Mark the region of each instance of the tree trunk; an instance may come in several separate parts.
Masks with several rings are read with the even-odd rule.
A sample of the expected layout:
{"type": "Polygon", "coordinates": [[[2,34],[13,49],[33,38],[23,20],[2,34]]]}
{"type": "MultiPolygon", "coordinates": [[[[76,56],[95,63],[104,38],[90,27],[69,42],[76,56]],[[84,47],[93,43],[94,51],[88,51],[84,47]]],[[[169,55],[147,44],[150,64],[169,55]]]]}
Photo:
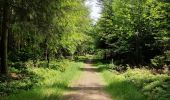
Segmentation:
{"type": "Polygon", "coordinates": [[[45,59],[47,62],[47,67],[49,67],[50,60],[49,56],[49,52],[48,47],[47,45],[45,55],[45,59]]]}
{"type": "Polygon", "coordinates": [[[135,53],[136,60],[135,64],[138,65],[140,61],[138,60],[140,59],[139,56],[139,32],[136,32],[136,46],[135,50],[136,48],[135,53]]]}
{"type": "Polygon", "coordinates": [[[50,56],[49,58],[50,55],[50,52],[48,46],[48,42],[47,44],[48,40],[47,42],[48,38],[49,37],[46,37],[44,42],[45,46],[44,44],[45,52],[45,59],[47,62],[47,67],[49,67],[50,60],[50,56]]]}
{"type": "Polygon", "coordinates": [[[48,48],[47,39],[45,41],[45,59],[47,62],[47,67],[49,67],[50,60],[49,57],[49,52],[48,48]]]}
{"type": "Polygon", "coordinates": [[[9,20],[9,10],[10,10],[9,6],[8,2],[9,4],[8,0],[4,0],[3,13],[2,27],[2,31],[1,44],[1,53],[0,51],[1,55],[1,73],[5,75],[9,74],[8,73],[8,68],[7,61],[8,63],[7,55],[7,51],[8,45],[7,47],[8,42],[7,44],[8,40],[8,34],[9,20]]]}

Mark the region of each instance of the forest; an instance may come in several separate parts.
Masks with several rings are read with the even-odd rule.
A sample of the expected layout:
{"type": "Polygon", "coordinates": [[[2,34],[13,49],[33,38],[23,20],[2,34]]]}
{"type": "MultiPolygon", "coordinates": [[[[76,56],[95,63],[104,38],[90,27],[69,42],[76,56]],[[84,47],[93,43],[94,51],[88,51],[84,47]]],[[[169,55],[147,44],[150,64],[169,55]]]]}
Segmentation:
{"type": "Polygon", "coordinates": [[[29,100],[169,100],[170,98],[170,0],[0,0],[0,100],[29,100]],[[90,8],[94,2],[101,7],[100,18],[94,21],[94,19],[90,16],[92,12],[90,8]],[[90,2],[91,5],[86,6],[86,2],[90,2]]]}

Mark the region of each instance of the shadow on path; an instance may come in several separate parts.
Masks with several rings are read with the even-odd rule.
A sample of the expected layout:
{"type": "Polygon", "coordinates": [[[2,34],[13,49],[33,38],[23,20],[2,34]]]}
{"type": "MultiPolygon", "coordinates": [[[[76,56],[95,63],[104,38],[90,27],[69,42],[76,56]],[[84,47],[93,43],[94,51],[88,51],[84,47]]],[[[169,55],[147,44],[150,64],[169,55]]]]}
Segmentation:
{"type": "Polygon", "coordinates": [[[88,60],[86,60],[86,64],[85,64],[84,68],[80,68],[81,71],[83,72],[82,75],[81,75],[79,80],[75,80],[72,85],[68,88],[69,92],[64,95],[63,100],[111,100],[110,94],[109,96],[108,94],[104,92],[104,89],[106,86],[101,77],[99,74],[98,69],[97,67],[93,67],[92,64],[92,60],[90,59],[88,60]]]}
{"type": "Polygon", "coordinates": [[[98,68],[92,67],[94,68],[80,68],[81,71],[86,72],[97,72],[98,68]]]}

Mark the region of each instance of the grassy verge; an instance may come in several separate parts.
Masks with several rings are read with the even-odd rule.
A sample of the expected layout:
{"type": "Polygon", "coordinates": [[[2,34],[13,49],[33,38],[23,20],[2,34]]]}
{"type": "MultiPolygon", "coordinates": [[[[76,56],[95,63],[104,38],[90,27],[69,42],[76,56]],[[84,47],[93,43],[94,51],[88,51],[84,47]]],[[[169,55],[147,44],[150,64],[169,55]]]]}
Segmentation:
{"type": "Polygon", "coordinates": [[[157,74],[155,75],[151,73],[152,72],[146,69],[128,69],[126,72],[120,73],[116,71],[112,70],[108,70],[108,66],[109,65],[100,63],[100,64],[95,65],[98,66],[98,72],[99,70],[102,74],[107,84],[106,91],[107,91],[112,95],[113,99],[114,100],[170,100],[170,76],[169,76],[166,74],[157,74]]]}
{"type": "MultiPolygon", "coordinates": [[[[62,96],[65,91],[67,91],[67,88],[69,84],[74,78],[80,74],[79,68],[83,66],[83,63],[79,63],[75,62],[67,61],[67,64],[63,65],[63,67],[66,67],[64,71],[58,70],[57,70],[54,68],[46,68],[42,67],[32,68],[33,67],[26,69],[30,72],[35,76],[37,76],[36,82],[34,83],[30,83],[34,81],[32,81],[26,82],[26,83],[20,80],[17,80],[19,81],[14,83],[16,83],[15,86],[19,85],[24,86],[24,85],[33,84],[32,88],[29,88],[26,92],[26,89],[17,89],[16,91],[9,95],[4,97],[3,99],[8,100],[44,100],[57,100],[61,99],[62,96]]],[[[28,76],[29,79],[32,76],[28,76]]]]}

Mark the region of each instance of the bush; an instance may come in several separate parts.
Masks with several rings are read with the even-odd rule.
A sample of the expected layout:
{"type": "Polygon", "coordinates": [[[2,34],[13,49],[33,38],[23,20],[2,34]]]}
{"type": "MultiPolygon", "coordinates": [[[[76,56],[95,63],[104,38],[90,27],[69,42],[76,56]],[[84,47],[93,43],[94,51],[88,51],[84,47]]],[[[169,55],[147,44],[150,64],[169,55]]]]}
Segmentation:
{"type": "Polygon", "coordinates": [[[157,56],[152,59],[151,60],[152,65],[156,68],[163,68],[164,65],[170,65],[170,51],[166,51],[163,55],[157,56]]]}
{"type": "Polygon", "coordinates": [[[151,59],[151,62],[154,67],[158,68],[162,68],[165,63],[165,57],[163,56],[157,56],[155,57],[153,58],[155,59],[151,59]]]}
{"type": "Polygon", "coordinates": [[[61,61],[53,62],[50,64],[50,68],[53,69],[58,70],[62,72],[64,72],[69,65],[69,61],[67,60],[63,60],[61,61]]]}
{"type": "Polygon", "coordinates": [[[0,76],[0,95],[7,95],[9,94],[18,92],[20,90],[28,90],[32,88],[41,78],[32,72],[31,70],[27,69],[17,69],[13,67],[11,67],[10,70],[11,75],[12,76],[8,77],[3,76],[5,77],[0,76]],[[16,76],[13,76],[14,74],[16,76]],[[13,72],[13,75],[12,74],[13,72]]]}
{"type": "Polygon", "coordinates": [[[42,61],[38,63],[38,67],[48,68],[48,63],[44,61],[42,61]]]}
{"type": "Polygon", "coordinates": [[[11,62],[10,61],[9,66],[17,69],[22,69],[20,68],[26,67],[25,63],[21,62],[11,62]]]}
{"type": "Polygon", "coordinates": [[[58,61],[51,61],[49,65],[48,64],[46,61],[42,61],[38,63],[38,67],[48,68],[61,71],[64,72],[69,64],[68,65],[69,61],[67,60],[60,60],[58,61]]]}
{"type": "Polygon", "coordinates": [[[122,75],[125,76],[126,80],[130,82],[131,83],[133,83],[136,87],[140,88],[141,91],[142,89],[143,94],[149,98],[151,97],[152,99],[156,100],[160,100],[160,98],[164,97],[164,99],[170,97],[170,93],[169,89],[170,85],[170,76],[169,76],[166,74],[159,74],[155,75],[151,73],[151,71],[144,69],[130,69],[128,70],[122,75]]]}
{"type": "Polygon", "coordinates": [[[28,90],[32,88],[32,87],[37,85],[41,85],[41,82],[45,76],[42,76],[42,74],[43,74],[48,72],[49,71],[50,73],[44,75],[55,76],[55,74],[51,75],[49,75],[51,73],[58,73],[64,72],[69,65],[70,62],[67,60],[62,60],[60,61],[51,61],[48,68],[47,62],[45,61],[38,62],[38,67],[42,67],[40,68],[35,68],[33,67],[33,63],[31,61],[23,63],[24,62],[10,62],[10,70],[9,68],[10,73],[10,77],[2,76],[0,76],[0,95],[8,95],[13,93],[17,93],[20,90],[28,90]],[[36,72],[35,72],[36,69],[37,72],[36,72]],[[41,73],[41,75],[39,75],[40,73],[41,73]],[[37,71],[41,71],[41,72],[40,72],[37,71]]]}
{"type": "Polygon", "coordinates": [[[170,65],[170,50],[169,50],[165,52],[165,59],[166,57],[165,63],[168,65],[170,65]]]}
{"type": "MultiPolygon", "coordinates": [[[[112,94],[114,98],[117,98],[121,100],[126,100],[127,98],[135,100],[145,100],[145,99],[152,100],[170,100],[170,76],[167,74],[153,74],[150,70],[146,69],[141,69],[137,68],[131,69],[130,68],[128,64],[127,67],[128,69],[124,72],[122,73],[118,72],[115,70],[112,71],[102,70],[104,78],[108,84],[107,91],[112,94]],[[144,95],[144,98],[143,97],[142,95],[144,95]],[[141,99],[142,97],[143,99],[141,99]],[[133,98],[130,98],[131,97],[133,98]]],[[[104,64],[105,65],[98,65],[99,68],[103,67],[108,68],[108,65],[104,64]]],[[[111,66],[113,66],[112,63],[111,66]]]]}

